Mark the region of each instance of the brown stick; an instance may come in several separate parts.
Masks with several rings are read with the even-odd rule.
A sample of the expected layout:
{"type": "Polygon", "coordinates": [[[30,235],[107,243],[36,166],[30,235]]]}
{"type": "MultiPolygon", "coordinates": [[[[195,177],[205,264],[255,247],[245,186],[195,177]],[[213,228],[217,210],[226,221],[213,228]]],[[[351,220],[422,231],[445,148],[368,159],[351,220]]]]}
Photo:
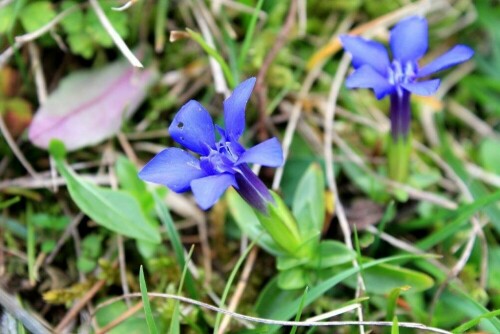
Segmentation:
{"type": "Polygon", "coordinates": [[[106,280],[103,279],[96,282],[88,292],[71,308],[60,322],[55,329],[55,333],[59,333],[63,331],[78,314],[80,311],[95,295],[105,284],[106,280]]]}
{"type": "Polygon", "coordinates": [[[291,29],[294,26],[297,9],[297,0],[291,0],[290,7],[284,25],[277,38],[272,48],[265,58],[257,76],[255,88],[255,92],[258,100],[259,120],[259,132],[258,136],[261,141],[265,140],[268,136],[265,123],[266,119],[267,92],[264,86],[264,80],[270,66],[280,50],[284,45],[291,29]]]}
{"type": "MultiPolygon", "coordinates": [[[[231,301],[230,301],[228,310],[233,312],[235,311],[247,285],[248,279],[252,271],[258,252],[258,248],[253,248],[250,253],[247,260],[234,294],[233,295],[231,301]]],[[[223,319],[220,326],[218,334],[223,334],[226,330],[229,325],[230,320],[230,316],[226,314],[223,319]]]]}

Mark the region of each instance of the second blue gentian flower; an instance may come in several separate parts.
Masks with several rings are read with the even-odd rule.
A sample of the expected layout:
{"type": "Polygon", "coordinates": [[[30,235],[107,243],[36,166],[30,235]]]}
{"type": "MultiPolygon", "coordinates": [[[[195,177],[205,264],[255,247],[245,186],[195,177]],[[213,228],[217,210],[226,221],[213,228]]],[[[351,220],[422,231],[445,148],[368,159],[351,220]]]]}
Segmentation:
{"type": "Polygon", "coordinates": [[[248,164],[252,163],[272,167],[280,167],[283,163],[283,153],[279,141],[274,137],[247,150],[238,142],[245,128],[245,109],[255,84],[255,78],[250,78],[237,86],[231,96],[224,101],[224,117],[225,129],[214,124],[208,111],[197,101],[191,100],[182,107],[174,118],[169,128],[169,132],[172,138],[178,143],[199,156],[199,157],[179,148],[167,148],[158,154],[140,171],[139,176],[142,180],[164,185],[176,192],[180,193],[192,190],[197,203],[202,208],[206,210],[215,204],[228,187],[232,186],[250,205],[261,212],[266,213],[268,204],[275,202],[270,192],[260,179],[252,172],[248,164]]]}
{"type": "Polygon", "coordinates": [[[440,79],[428,79],[429,76],[470,59],[474,53],[472,49],[464,45],[457,45],[442,55],[422,67],[418,63],[428,50],[428,26],[426,18],[413,16],[398,22],[391,31],[389,44],[392,52],[392,62],[384,45],[380,43],[359,37],[345,35],[340,37],[343,46],[352,56],[352,63],[355,70],[345,83],[348,88],[369,88],[373,90],[377,98],[382,99],[389,94],[391,105],[390,113],[391,127],[391,141],[389,151],[389,173],[392,178],[399,181],[404,181],[406,177],[410,150],[409,138],[411,115],[410,97],[412,93],[418,95],[426,96],[434,94],[440,85],[440,79]]]}

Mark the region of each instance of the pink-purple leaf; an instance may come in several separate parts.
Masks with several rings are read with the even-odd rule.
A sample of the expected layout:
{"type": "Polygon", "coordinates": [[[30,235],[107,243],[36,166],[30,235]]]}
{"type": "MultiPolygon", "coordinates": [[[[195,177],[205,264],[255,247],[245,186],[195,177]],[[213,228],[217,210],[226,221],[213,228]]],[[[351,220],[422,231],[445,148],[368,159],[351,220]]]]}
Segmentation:
{"type": "Polygon", "coordinates": [[[45,104],[39,108],[33,120],[29,130],[29,138],[33,144],[46,150],[51,139],[57,139],[62,140],[69,151],[96,144],[116,134],[122,126],[122,121],[129,118],[135,112],[146,96],[147,89],[157,78],[156,71],[152,69],[138,70],[125,61],[120,61],[98,69],[86,71],[74,72],[62,80],[58,88],[50,94],[45,104]]]}

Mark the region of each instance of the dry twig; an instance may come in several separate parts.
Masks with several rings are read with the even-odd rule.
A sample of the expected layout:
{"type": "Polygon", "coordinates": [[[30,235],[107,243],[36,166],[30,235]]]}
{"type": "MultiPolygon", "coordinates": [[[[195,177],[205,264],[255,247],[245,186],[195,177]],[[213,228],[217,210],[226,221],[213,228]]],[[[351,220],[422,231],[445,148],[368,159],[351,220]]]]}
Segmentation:
{"type": "Polygon", "coordinates": [[[262,65],[258,73],[254,90],[258,100],[259,120],[259,138],[261,142],[267,139],[266,122],[267,93],[263,83],[270,66],[279,52],[283,47],[295,22],[297,10],[297,0],[292,0],[290,3],[290,7],[284,24],[271,49],[264,60],[262,65]]]}

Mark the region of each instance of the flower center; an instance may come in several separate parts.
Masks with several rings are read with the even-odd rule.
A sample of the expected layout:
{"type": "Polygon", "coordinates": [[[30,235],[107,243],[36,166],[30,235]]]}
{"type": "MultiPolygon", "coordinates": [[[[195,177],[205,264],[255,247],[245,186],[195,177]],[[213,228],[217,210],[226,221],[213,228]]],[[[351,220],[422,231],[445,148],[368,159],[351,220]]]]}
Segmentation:
{"type": "Polygon", "coordinates": [[[402,64],[399,60],[394,60],[389,68],[388,73],[388,81],[393,85],[398,86],[402,83],[409,83],[414,81],[417,71],[417,63],[409,61],[402,64]]]}
{"type": "Polygon", "coordinates": [[[234,164],[238,159],[244,149],[237,143],[226,141],[223,139],[216,143],[216,149],[211,149],[209,155],[200,158],[200,164],[203,169],[210,175],[223,173],[228,172],[233,174],[236,172],[234,168],[234,164]]]}
{"type": "Polygon", "coordinates": [[[220,140],[216,145],[217,151],[221,154],[228,158],[232,163],[236,162],[239,156],[236,151],[231,142],[223,140],[220,140]]]}

